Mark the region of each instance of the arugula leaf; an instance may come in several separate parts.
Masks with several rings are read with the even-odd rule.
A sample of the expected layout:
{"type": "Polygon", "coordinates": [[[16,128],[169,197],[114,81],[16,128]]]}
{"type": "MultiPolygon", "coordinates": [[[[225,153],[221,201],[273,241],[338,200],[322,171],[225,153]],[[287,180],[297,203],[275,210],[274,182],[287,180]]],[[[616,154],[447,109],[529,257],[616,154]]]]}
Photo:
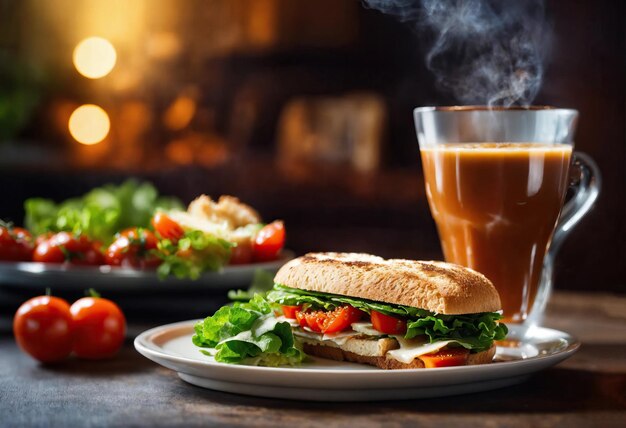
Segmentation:
{"type": "Polygon", "coordinates": [[[221,308],[212,316],[194,325],[195,334],[192,338],[192,342],[198,347],[213,348],[209,351],[203,352],[214,357],[217,362],[238,363],[269,366],[288,365],[296,365],[303,360],[304,354],[296,345],[289,323],[280,321],[274,317],[270,304],[261,295],[257,294],[247,303],[236,302],[233,306],[225,306],[221,308]]]}
{"type": "Polygon", "coordinates": [[[197,279],[203,272],[220,270],[228,261],[230,257],[230,251],[234,244],[225,240],[198,230],[186,231],[181,239],[175,244],[166,239],[159,242],[157,255],[163,260],[156,271],[161,280],[171,274],[179,278],[186,278],[197,279]]]}
{"type": "Polygon", "coordinates": [[[182,204],[178,199],[160,196],[154,186],[149,183],[130,179],[119,185],[109,184],[92,190],[81,197],[69,199],[57,204],[48,199],[38,198],[31,198],[26,200],[24,206],[26,214],[24,224],[35,236],[47,232],[68,231],[85,234],[91,238],[106,243],[111,242],[116,232],[129,227],[147,227],[154,212],[157,208],[168,209],[182,209],[182,204]]]}
{"type": "Polygon", "coordinates": [[[456,340],[463,346],[475,352],[480,352],[490,348],[495,340],[503,340],[508,332],[506,325],[496,322],[503,317],[497,313],[488,313],[453,315],[436,314],[422,309],[332,294],[302,290],[275,284],[273,290],[267,294],[267,299],[271,302],[283,305],[308,305],[316,309],[331,310],[342,304],[348,304],[369,313],[373,310],[392,316],[401,316],[407,319],[407,331],[405,338],[409,339],[422,335],[428,336],[430,343],[445,340],[456,340]]]}

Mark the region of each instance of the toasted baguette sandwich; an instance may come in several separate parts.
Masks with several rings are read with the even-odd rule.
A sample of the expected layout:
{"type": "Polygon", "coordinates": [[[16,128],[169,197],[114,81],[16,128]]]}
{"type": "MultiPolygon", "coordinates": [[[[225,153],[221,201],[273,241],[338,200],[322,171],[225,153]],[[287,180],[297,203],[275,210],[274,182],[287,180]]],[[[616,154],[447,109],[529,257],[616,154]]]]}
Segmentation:
{"type": "Polygon", "coordinates": [[[480,364],[492,362],[495,352],[494,340],[504,339],[507,332],[506,326],[499,323],[501,306],[499,295],[490,281],[478,272],[450,263],[385,259],[367,254],[345,253],[312,253],[288,262],[276,273],[274,289],[266,295],[270,302],[281,305],[283,318],[290,323],[296,340],[300,342],[305,353],[325,358],[369,364],[384,369],[408,369],[480,364]]]}

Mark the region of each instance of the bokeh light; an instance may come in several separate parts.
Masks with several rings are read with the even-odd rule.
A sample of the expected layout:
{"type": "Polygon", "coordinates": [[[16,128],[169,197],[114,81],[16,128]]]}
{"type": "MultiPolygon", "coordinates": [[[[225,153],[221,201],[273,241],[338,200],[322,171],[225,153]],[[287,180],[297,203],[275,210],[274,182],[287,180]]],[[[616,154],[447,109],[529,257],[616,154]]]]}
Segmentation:
{"type": "Polygon", "coordinates": [[[70,133],[75,140],[81,144],[90,145],[96,144],[100,142],[108,135],[110,128],[110,121],[106,112],[99,106],[91,104],[87,104],[81,106],[74,110],[70,117],[68,126],[70,133]]]}
{"type": "Polygon", "coordinates": [[[73,55],[73,63],[79,73],[88,78],[95,79],[106,76],[115,66],[117,54],[115,49],[109,41],[100,37],[90,37],[81,41],[74,50],[73,55]]]}

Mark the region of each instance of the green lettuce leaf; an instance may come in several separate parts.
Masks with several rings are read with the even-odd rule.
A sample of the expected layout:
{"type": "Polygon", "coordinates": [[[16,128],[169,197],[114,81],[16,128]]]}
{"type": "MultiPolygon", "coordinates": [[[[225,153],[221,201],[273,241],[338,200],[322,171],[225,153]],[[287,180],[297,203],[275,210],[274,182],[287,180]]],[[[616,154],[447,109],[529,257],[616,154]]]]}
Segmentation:
{"type": "Polygon", "coordinates": [[[236,302],[231,306],[225,306],[221,308],[213,315],[198,323],[194,327],[195,333],[191,340],[196,346],[210,349],[203,352],[214,357],[217,362],[271,366],[286,365],[297,365],[303,360],[304,354],[296,345],[289,322],[281,322],[274,317],[270,303],[264,299],[261,295],[257,294],[247,303],[236,302]]]}
{"type": "Polygon", "coordinates": [[[41,198],[30,198],[25,201],[25,225],[33,234],[38,235],[47,232],[68,231],[85,234],[93,239],[100,241],[106,244],[111,242],[115,233],[129,227],[148,227],[153,213],[158,209],[182,209],[182,204],[178,199],[160,196],[154,186],[149,183],[130,179],[119,185],[109,184],[92,190],[81,197],[69,199],[57,204],[50,200],[41,198]]]}
{"type": "Polygon", "coordinates": [[[175,244],[166,239],[159,242],[157,255],[163,259],[157,270],[158,276],[162,279],[170,275],[174,275],[178,278],[186,278],[197,279],[203,272],[220,270],[230,259],[230,251],[234,244],[225,240],[198,230],[186,231],[181,239],[175,244]]]}
{"type": "Polygon", "coordinates": [[[354,298],[332,294],[308,291],[288,287],[275,283],[273,290],[267,294],[267,299],[271,302],[283,305],[303,305],[317,309],[331,310],[343,304],[348,304],[370,314],[372,310],[389,315],[402,317],[407,319],[407,332],[404,338],[408,339],[424,335],[429,338],[430,343],[445,340],[455,340],[461,345],[473,352],[479,352],[489,349],[493,344],[493,340],[503,340],[508,332],[506,325],[497,322],[503,317],[498,313],[487,313],[456,315],[447,315],[437,314],[421,309],[405,306],[354,298]]]}

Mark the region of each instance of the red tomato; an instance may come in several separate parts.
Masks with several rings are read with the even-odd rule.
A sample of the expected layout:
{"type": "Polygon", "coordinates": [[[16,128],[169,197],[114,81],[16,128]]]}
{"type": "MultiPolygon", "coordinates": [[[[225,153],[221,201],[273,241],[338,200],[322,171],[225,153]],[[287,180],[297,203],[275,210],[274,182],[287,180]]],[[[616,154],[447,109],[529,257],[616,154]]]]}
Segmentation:
{"type": "Polygon", "coordinates": [[[379,331],[386,334],[402,334],[406,333],[407,328],[407,324],[405,320],[391,316],[372,310],[371,313],[371,321],[374,328],[379,331]]]}
{"type": "Polygon", "coordinates": [[[342,331],[350,327],[351,324],[360,320],[363,316],[363,312],[349,305],[347,306],[339,307],[324,321],[323,333],[333,333],[342,331]]]}
{"type": "Polygon", "coordinates": [[[170,217],[166,214],[159,211],[154,216],[151,222],[155,230],[162,238],[170,240],[175,243],[184,235],[184,231],[182,227],[170,217]]]}
{"type": "Polygon", "coordinates": [[[433,368],[465,365],[467,362],[469,350],[464,348],[453,348],[445,349],[445,348],[436,353],[426,354],[419,357],[423,362],[426,368],[433,368]]]}
{"type": "Polygon", "coordinates": [[[55,362],[64,359],[71,353],[73,345],[73,322],[69,305],[64,299],[48,296],[40,296],[31,299],[22,304],[16,313],[13,323],[14,335],[18,344],[22,350],[41,362],[55,362]]]}
{"type": "Polygon", "coordinates": [[[53,236],[55,234],[52,232],[45,232],[45,233],[40,235],[36,237],[35,242],[35,246],[36,246],[47,240],[53,236]]]}
{"type": "Polygon", "coordinates": [[[313,331],[328,334],[340,332],[349,328],[351,324],[360,320],[363,316],[363,312],[351,306],[347,305],[338,307],[331,311],[304,311],[296,310],[295,316],[301,327],[308,327],[313,331]]]}
{"type": "Polygon", "coordinates": [[[263,227],[257,234],[253,243],[253,260],[258,262],[276,260],[285,243],[285,231],[283,221],[275,221],[263,227]]]}
{"type": "Polygon", "coordinates": [[[296,316],[296,312],[301,310],[301,306],[294,306],[282,305],[281,307],[283,314],[286,318],[293,319],[297,319],[296,316]]]}
{"type": "Polygon", "coordinates": [[[306,312],[298,310],[298,311],[295,312],[295,318],[298,322],[302,328],[307,327],[308,327],[308,323],[306,317],[306,312]]]}
{"type": "Polygon", "coordinates": [[[120,232],[112,243],[105,252],[106,263],[114,266],[128,266],[141,269],[146,268],[155,267],[159,265],[161,260],[154,252],[157,248],[157,238],[151,231],[140,228],[131,228],[120,232]]]}
{"type": "Polygon", "coordinates": [[[76,236],[69,232],[60,232],[53,235],[48,239],[43,241],[37,246],[33,255],[33,260],[38,262],[55,263],[61,263],[68,262],[72,264],[83,265],[100,265],[104,263],[104,258],[97,245],[84,235],[76,236]]]}
{"type": "Polygon", "coordinates": [[[126,327],[126,321],[122,312],[116,304],[109,300],[97,297],[86,297],[78,300],[71,306],[70,311],[73,317],[74,329],[74,342],[73,351],[78,357],[90,359],[99,359],[111,357],[121,348],[125,337],[126,327]]]}
{"type": "Polygon", "coordinates": [[[233,265],[246,264],[253,262],[253,251],[251,243],[238,243],[237,246],[231,248],[231,253],[229,263],[233,265]]]}
{"type": "Polygon", "coordinates": [[[34,247],[31,234],[26,230],[22,228],[0,226],[0,260],[5,261],[31,261],[34,247]]]}

